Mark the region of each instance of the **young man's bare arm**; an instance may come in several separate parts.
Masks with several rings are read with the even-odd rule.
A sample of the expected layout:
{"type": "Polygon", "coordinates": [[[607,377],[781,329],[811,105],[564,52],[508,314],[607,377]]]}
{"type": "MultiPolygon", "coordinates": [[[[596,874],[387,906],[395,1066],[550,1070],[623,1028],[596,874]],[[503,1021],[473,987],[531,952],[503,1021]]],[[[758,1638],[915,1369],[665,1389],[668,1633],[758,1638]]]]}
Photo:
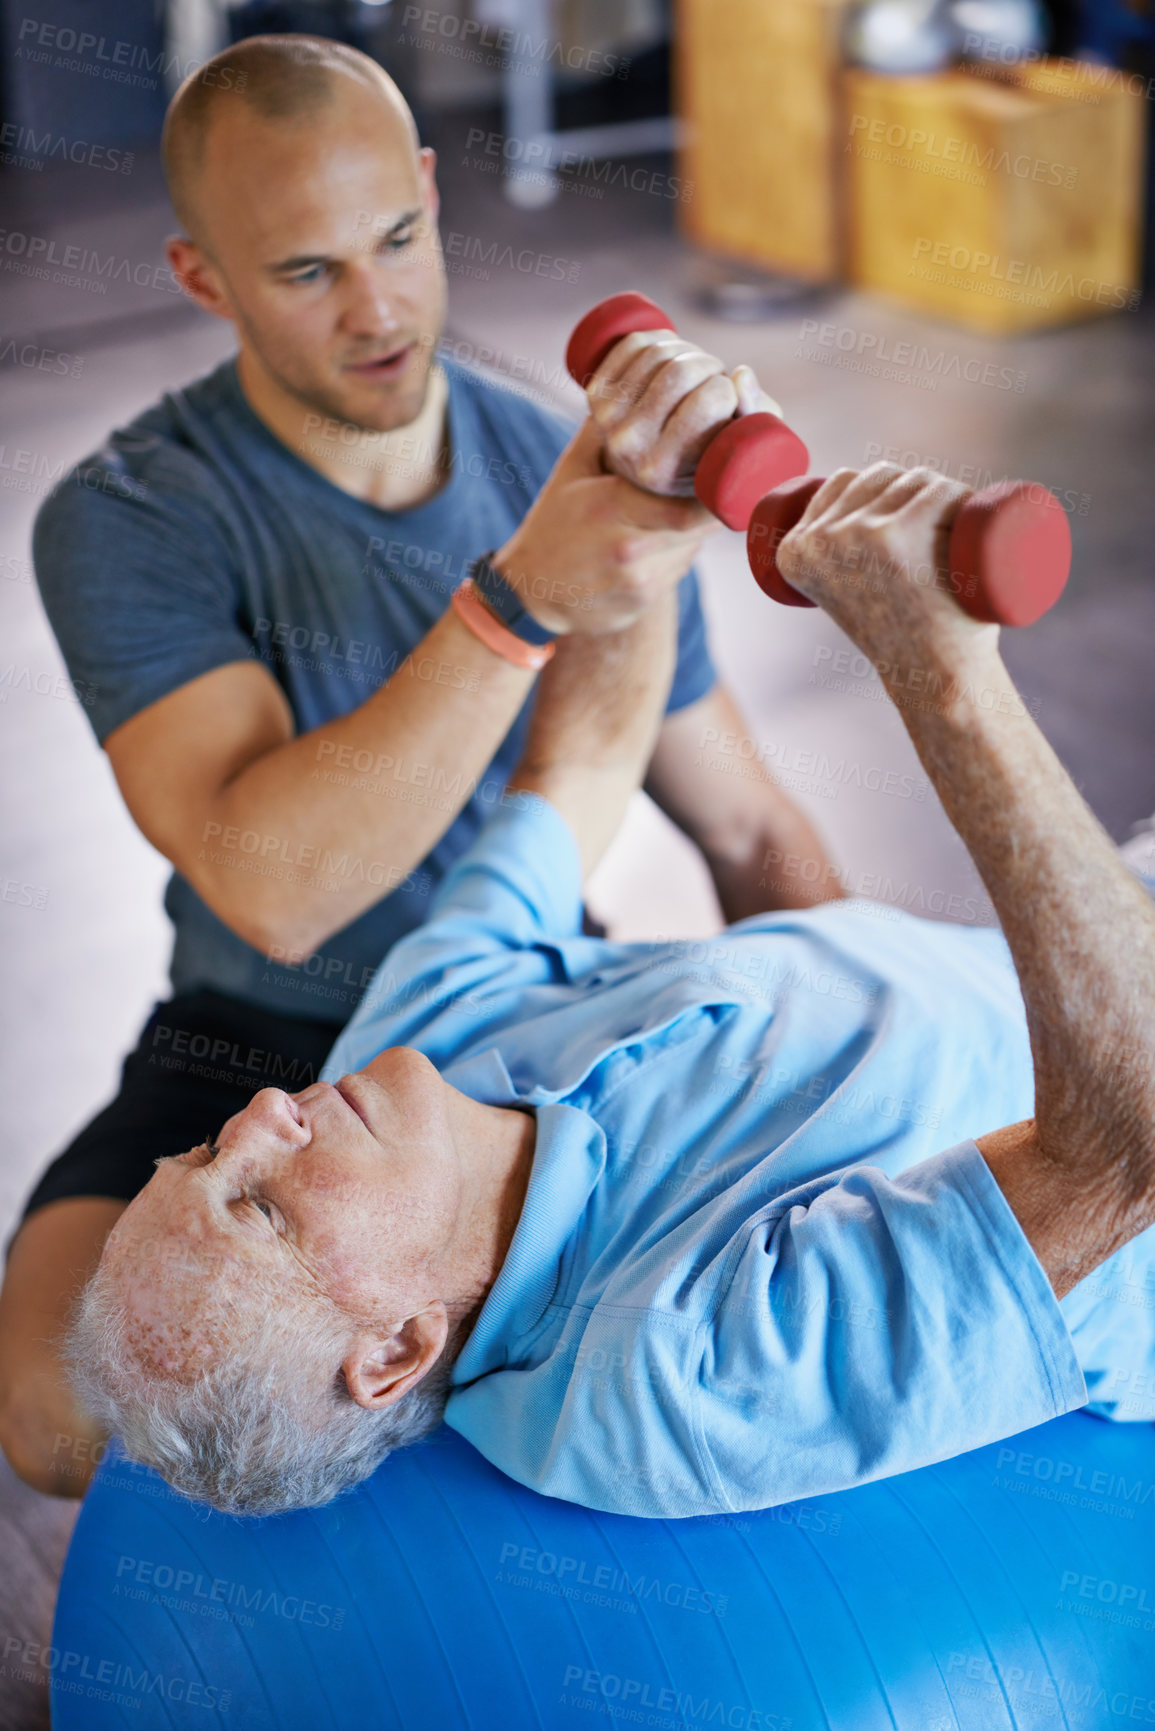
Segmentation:
{"type": "Polygon", "coordinates": [[[844,470],[829,480],[779,554],[784,576],[824,606],[874,662],[899,706],[921,760],[983,877],[1015,960],[1027,1013],[1035,1070],[1036,1118],[979,1137],[980,1148],[1060,1297],[1131,1237],[1155,1222],[1155,904],[1124,866],[1024,707],[998,653],[998,628],[970,622],[944,590],[917,585],[908,574],[933,561],[945,568],[945,533],[967,489],[928,474],[879,465],[857,477],[844,470]],[[935,695],[913,708],[902,699],[915,687],[935,695]]]}

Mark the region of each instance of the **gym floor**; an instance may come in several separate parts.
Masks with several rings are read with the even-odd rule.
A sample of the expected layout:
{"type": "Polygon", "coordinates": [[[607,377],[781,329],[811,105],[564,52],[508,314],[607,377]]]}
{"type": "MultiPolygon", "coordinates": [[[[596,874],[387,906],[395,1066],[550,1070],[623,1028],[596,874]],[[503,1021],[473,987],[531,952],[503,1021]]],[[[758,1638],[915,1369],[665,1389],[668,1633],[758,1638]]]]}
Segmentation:
{"type": "MultiPolygon", "coordinates": [[[[560,365],[566,335],[579,314],[607,293],[634,286],[663,303],[685,333],[727,360],[749,360],[810,446],[815,472],[884,455],[978,480],[1024,475],[1059,492],[1071,512],[1076,564],[1068,591],[1055,611],[1031,630],[1004,637],[1005,655],[1034,714],[1107,829],[1118,840],[1155,808],[1155,587],[1150,560],[1155,511],[1147,457],[1155,445],[1151,312],[1102,318],[1077,327],[1003,342],[938,325],[846,291],[822,295],[756,325],[722,323],[698,307],[704,265],[678,240],[660,158],[629,165],[653,170],[654,192],[599,186],[600,199],[568,186],[546,210],[516,211],[467,145],[468,129],[497,119],[459,111],[438,121],[443,236],[450,264],[450,346],[463,360],[486,355],[541,400],[581,409],[560,365]],[[868,370],[882,344],[910,341],[926,351],[914,382],[868,370]]],[[[0,1172],[0,1229],[6,1237],[38,1169],[114,1090],[119,1061],[164,983],[168,932],[160,902],[167,867],[133,828],[78,704],[54,683],[63,668],[31,581],[27,538],[50,472],[82,455],[160,394],[205,372],[231,351],[230,331],[167,292],[160,244],[173,225],[155,160],[139,152],[129,177],[84,168],[5,176],[6,227],[115,256],[118,275],[98,294],[6,272],[0,470],[5,502],[0,548],[0,772],[6,805],[0,909],[0,1096],[5,1100],[6,1146],[0,1172]],[[20,362],[24,340],[71,358],[60,373],[20,362]]],[[[749,738],[728,755],[734,770],[756,749],[814,815],[851,882],[901,904],[983,919],[985,902],[975,871],[935,799],[901,796],[922,780],[896,711],[821,613],[773,608],[748,578],[739,537],[719,532],[700,563],[715,658],[749,719],[749,738]]],[[[0,1463],[0,1731],[47,1726],[46,1689],[35,1646],[48,1641],[55,1584],[75,1510],[25,1490],[0,1463]]],[[[720,921],[703,868],[677,834],[641,795],[592,888],[590,901],[618,937],[708,934],[720,921]]]]}

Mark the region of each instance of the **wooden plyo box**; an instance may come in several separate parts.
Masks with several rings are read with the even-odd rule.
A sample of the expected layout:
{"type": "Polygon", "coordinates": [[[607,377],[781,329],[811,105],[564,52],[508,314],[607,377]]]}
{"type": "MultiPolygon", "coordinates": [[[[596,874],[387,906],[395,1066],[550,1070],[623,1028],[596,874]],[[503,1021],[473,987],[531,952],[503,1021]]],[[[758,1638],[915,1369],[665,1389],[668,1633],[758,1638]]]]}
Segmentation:
{"type": "Polygon", "coordinates": [[[685,134],[679,170],[687,186],[678,207],[683,231],[692,242],[727,256],[812,281],[832,280],[842,269],[840,36],[850,0],[678,0],[675,35],[676,106],[685,134]]]}
{"type": "Polygon", "coordinates": [[[959,70],[930,77],[894,78],[856,70],[845,74],[843,159],[847,166],[850,273],[855,283],[921,310],[982,331],[1003,333],[1058,324],[1138,304],[1143,180],[1143,99],[1124,85],[1104,88],[1103,68],[1063,61],[1022,68],[1009,82],[959,70]]]}

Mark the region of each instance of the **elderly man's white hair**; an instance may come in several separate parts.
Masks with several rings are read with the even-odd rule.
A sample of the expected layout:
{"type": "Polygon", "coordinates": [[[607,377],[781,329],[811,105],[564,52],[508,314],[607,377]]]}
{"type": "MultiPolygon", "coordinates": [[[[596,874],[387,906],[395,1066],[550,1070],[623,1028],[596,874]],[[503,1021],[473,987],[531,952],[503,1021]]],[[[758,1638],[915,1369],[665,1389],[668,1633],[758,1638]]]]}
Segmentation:
{"type": "Polygon", "coordinates": [[[284,1295],[269,1287],[250,1292],[242,1314],[235,1305],[229,1347],[191,1378],[166,1377],[141,1367],[122,1291],[103,1265],[86,1285],[64,1344],[73,1383],[84,1409],[122,1441],[130,1457],[157,1470],[176,1491],[230,1514],[267,1515],[323,1505],[368,1477],[394,1449],[419,1440],[439,1425],[448,1395],[452,1361],[448,1348],[419,1385],[391,1408],[364,1410],[349,1395],[340,1367],[349,1336],[349,1321],[334,1308],[309,1300],[286,1310],[284,1295]]]}

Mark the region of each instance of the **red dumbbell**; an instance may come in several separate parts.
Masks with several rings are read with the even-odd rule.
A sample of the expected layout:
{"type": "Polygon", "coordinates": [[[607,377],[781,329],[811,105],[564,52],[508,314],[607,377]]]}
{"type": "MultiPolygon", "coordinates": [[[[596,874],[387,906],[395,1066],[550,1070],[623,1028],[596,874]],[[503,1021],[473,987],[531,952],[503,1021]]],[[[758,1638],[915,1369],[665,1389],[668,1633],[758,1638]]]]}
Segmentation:
{"type": "MultiPolygon", "coordinates": [[[[745,530],[756,501],[781,482],[806,473],[810,456],[804,444],[777,415],[761,412],[733,419],[710,440],[697,466],[694,485],[697,498],[730,529],[745,530]]],[[[577,324],[566,347],[566,369],[583,389],[615,344],[632,331],[674,330],[671,319],[653,302],[641,294],[631,292],[612,296],[591,309],[577,324]]]]}
{"type": "MultiPolygon", "coordinates": [[[[1066,583],[1071,563],[1071,537],[1067,515],[1056,497],[1039,484],[1007,481],[971,494],[964,500],[952,525],[949,543],[949,580],[952,592],[965,611],[978,621],[1019,626],[1032,624],[1056,602],[1066,583]]],[[[815,606],[785,580],[778,569],[776,553],[785,535],[796,525],[824,479],[809,477],[788,480],[757,502],[749,521],[746,548],[752,572],[763,592],[780,603],[796,606],[815,606]]]]}

